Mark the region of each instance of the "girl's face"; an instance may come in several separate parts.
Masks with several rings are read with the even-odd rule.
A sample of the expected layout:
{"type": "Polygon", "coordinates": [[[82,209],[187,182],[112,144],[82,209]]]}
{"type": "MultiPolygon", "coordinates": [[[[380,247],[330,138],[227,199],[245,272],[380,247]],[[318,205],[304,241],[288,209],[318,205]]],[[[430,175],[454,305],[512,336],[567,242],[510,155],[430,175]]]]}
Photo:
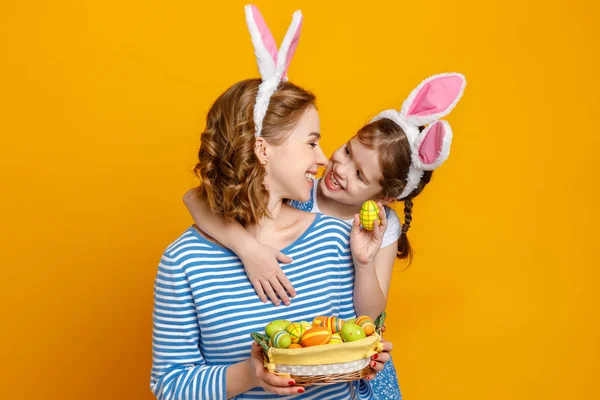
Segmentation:
{"type": "Polygon", "coordinates": [[[328,161],[319,144],[320,138],[320,122],[318,112],[312,105],[304,114],[283,144],[277,146],[273,146],[264,141],[267,173],[265,180],[271,194],[283,198],[297,200],[304,202],[309,200],[314,177],[318,173],[318,168],[327,165],[328,161]]]}
{"type": "Polygon", "coordinates": [[[381,200],[377,197],[382,190],[380,182],[383,176],[380,168],[378,151],[367,147],[361,143],[356,135],[352,139],[334,152],[320,182],[321,193],[326,197],[344,204],[361,206],[366,200],[373,199],[381,200]]]}

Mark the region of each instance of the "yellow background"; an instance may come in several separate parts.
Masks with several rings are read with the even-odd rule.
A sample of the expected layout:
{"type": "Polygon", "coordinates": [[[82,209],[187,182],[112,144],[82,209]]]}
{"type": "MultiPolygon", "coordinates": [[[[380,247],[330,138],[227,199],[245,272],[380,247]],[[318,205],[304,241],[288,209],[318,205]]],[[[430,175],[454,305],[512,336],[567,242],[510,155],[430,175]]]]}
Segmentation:
{"type": "MultiPolygon", "coordinates": [[[[277,38],[282,38],[294,8],[302,8],[306,17],[301,42],[290,70],[290,79],[316,92],[321,113],[324,149],[329,154],[380,109],[397,107],[413,87],[430,74],[453,70],[464,72],[469,82],[465,96],[449,119],[456,133],[451,156],[416,203],[411,237],[417,258],[408,271],[397,265],[390,294],[388,336],[395,344],[395,361],[405,399],[597,399],[599,355],[598,224],[598,112],[599,108],[598,7],[590,0],[395,1],[334,2],[322,1],[256,1],[277,38]]],[[[182,193],[197,182],[191,173],[207,108],[228,85],[258,75],[240,1],[207,2],[186,0],[4,1],[0,6],[0,80],[2,288],[0,292],[2,363],[0,385],[3,399],[150,399],[152,285],[160,254],[191,222],[181,202],[182,193]]]]}

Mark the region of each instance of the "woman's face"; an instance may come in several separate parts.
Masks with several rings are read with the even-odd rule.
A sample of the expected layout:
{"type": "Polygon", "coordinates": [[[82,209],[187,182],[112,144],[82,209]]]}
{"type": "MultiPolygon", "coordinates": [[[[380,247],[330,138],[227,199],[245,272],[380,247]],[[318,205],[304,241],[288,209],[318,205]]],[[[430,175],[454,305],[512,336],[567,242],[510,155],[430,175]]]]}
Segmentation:
{"type": "Polygon", "coordinates": [[[324,196],[344,204],[361,206],[366,200],[376,199],[382,190],[380,182],[383,176],[379,163],[379,154],[377,150],[371,149],[362,144],[356,135],[352,139],[334,152],[319,184],[321,192],[324,196]]]}
{"type": "Polygon", "coordinates": [[[328,161],[319,144],[320,138],[320,122],[318,112],[312,105],[303,115],[284,143],[278,146],[272,146],[266,143],[266,167],[267,174],[265,181],[271,194],[283,198],[297,200],[304,202],[309,200],[315,174],[317,174],[319,167],[327,165],[328,161]]]}

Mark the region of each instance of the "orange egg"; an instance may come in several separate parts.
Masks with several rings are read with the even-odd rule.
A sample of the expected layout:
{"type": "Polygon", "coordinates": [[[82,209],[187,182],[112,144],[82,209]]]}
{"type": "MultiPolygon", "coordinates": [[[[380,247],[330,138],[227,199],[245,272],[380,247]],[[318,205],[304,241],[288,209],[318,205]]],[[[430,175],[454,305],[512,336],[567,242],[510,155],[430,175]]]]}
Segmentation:
{"type": "Polygon", "coordinates": [[[323,327],[313,327],[305,332],[300,339],[300,343],[303,347],[307,347],[327,344],[331,338],[332,334],[327,328],[323,327]]]}
{"type": "Polygon", "coordinates": [[[373,320],[368,316],[360,316],[356,319],[355,323],[363,328],[364,331],[367,336],[370,336],[375,330],[375,326],[373,320]]]}
{"type": "Polygon", "coordinates": [[[293,343],[289,345],[288,349],[302,348],[302,345],[295,343],[293,343]]]}
{"type": "Polygon", "coordinates": [[[312,326],[323,326],[323,322],[329,317],[326,316],[318,316],[314,318],[312,322],[312,326]]]}

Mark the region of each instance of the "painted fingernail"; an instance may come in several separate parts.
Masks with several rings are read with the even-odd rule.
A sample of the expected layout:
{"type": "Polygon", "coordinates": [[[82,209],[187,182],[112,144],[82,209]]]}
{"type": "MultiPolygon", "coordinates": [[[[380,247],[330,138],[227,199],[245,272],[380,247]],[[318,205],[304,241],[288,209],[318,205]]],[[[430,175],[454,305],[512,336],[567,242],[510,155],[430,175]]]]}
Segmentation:
{"type": "Polygon", "coordinates": [[[372,356],[372,359],[375,360],[378,358],[378,354],[376,354],[372,356]]]}
{"type": "Polygon", "coordinates": [[[366,380],[370,380],[370,377],[368,376],[364,379],[366,380]]]}
{"type": "Polygon", "coordinates": [[[305,390],[303,388],[299,388],[298,391],[298,393],[304,393],[305,390]]]}
{"type": "Polygon", "coordinates": [[[287,383],[291,386],[295,385],[295,382],[294,381],[290,381],[287,383]]]}
{"type": "Polygon", "coordinates": [[[372,367],[375,367],[376,366],[376,362],[374,360],[371,364],[372,367]]]}

